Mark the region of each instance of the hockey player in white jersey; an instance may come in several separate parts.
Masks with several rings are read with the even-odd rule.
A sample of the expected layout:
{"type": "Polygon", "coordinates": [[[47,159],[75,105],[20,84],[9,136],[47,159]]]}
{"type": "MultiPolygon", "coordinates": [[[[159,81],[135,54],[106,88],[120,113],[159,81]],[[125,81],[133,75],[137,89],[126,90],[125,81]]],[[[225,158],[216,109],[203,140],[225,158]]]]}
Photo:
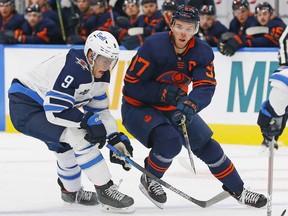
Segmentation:
{"type": "MultiPolygon", "coordinates": [[[[109,32],[99,31],[94,31],[87,38],[84,49],[70,49],[68,53],[56,55],[43,62],[32,70],[26,73],[21,73],[15,77],[9,90],[9,104],[11,121],[18,131],[29,136],[42,140],[50,150],[55,152],[57,160],[58,183],[61,189],[61,197],[66,202],[87,205],[95,205],[100,202],[104,210],[112,212],[129,213],[134,211],[134,199],[118,191],[118,186],[113,183],[108,167],[99,149],[103,147],[107,142],[128,156],[132,156],[133,149],[127,136],[118,131],[116,122],[110,113],[108,107],[109,102],[106,93],[106,89],[110,81],[110,70],[117,64],[119,53],[119,47],[116,40],[109,32]],[[83,171],[95,186],[96,192],[85,191],[81,186],[81,171],[83,171]]],[[[110,162],[121,164],[126,171],[130,170],[130,165],[125,160],[110,152],[110,162]]]]}
{"type": "Polygon", "coordinates": [[[279,40],[280,47],[278,55],[279,61],[280,66],[271,76],[269,80],[272,88],[268,100],[263,102],[258,118],[257,123],[260,127],[263,135],[267,140],[271,141],[272,137],[276,137],[281,135],[286,125],[288,113],[288,108],[287,110],[288,104],[288,27],[286,27],[279,40]]]}

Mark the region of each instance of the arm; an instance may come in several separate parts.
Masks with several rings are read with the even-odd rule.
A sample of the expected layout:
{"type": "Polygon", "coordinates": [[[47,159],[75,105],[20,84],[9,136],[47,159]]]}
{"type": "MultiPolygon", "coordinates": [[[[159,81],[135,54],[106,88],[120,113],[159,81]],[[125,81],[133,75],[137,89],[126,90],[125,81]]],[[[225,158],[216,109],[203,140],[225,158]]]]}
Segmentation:
{"type": "Polygon", "coordinates": [[[169,105],[175,103],[178,96],[185,93],[177,86],[169,84],[156,81],[154,76],[156,66],[155,60],[152,55],[153,53],[152,44],[146,42],[138,51],[136,55],[134,56],[125,76],[124,81],[125,86],[123,92],[124,96],[130,97],[145,104],[156,105],[169,105]]]}

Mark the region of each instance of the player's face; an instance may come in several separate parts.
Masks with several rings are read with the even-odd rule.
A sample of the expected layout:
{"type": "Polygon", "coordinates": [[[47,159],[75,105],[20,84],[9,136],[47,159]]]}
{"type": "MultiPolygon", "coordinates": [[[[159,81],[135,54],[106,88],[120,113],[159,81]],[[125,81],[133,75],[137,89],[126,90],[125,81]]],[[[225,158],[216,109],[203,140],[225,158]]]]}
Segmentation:
{"type": "Polygon", "coordinates": [[[96,5],[92,5],[94,6],[91,6],[95,13],[95,14],[100,15],[105,13],[106,9],[105,5],[100,5],[102,6],[96,5]]]}
{"type": "Polygon", "coordinates": [[[90,7],[89,2],[88,0],[78,0],[76,1],[77,5],[77,6],[80,12],[83,13],[87,11],[88,11],[89,7],[90,7]]]}
{"type": "Polygon", "coordinates": [[[235,9],[234,14],[235,16],[241,24],[245,23],[249,16],[250,10],[247,9],[247,8],[244,8],[236,10],[235,9]]]}
{"type": "Polygon", "coordinates": [[[264,11],[259,11],[257,14],[257,20],[262,26],[266,25],[269,21],[271,16],[269,12],[270,11],[262,10],[264,11]]]}
{"type": "Polygon", "coordinates": [[[128,17],[133,17],[137,15],[138,15],[139,11],[139,7],[135,4],[134,3],[130,3],[126,5],[125,8],[125,13],[126,13],[128,17]]]}
{"type": "Polygon", "coordinates": [[[173,33],[173,37],[175,46],[179,49],[181,49],[185,48],[188,44],[190,40],[196,32],[196,25],[195,23],[191,23],[178,20],[175,20],[174,24],[170,27],[173,33]]]}
{"type": "Polygon", "coordinates": [[[8,18],[12,13],[12,6],[9,4],[5,4],[7,5],[0,5],[0,15],[4,18],[8,18]]]}
{"type": "Polygon", "coordinates": [[[212,27],[215,20],[215,16],[209,15],[200,15],[200,27],[205,30],[206,30],[212,27]]]}
{"type": "Polygon", "coordinates": [[[151,17],[157,10],[157,4],[155,3],[147,3],[143,5],[142,6],[143,14],[149,17],[151,17]]]}
{"type": "Polygon", "coordinates": [[[113,61],[114,60],[100,55],[98,55],[94,61],[94,64],[92,73],[95,78],[101,78],[106,71],[109,70],[113,61]]]}
{"type": "Polygon", "coordinates": [[[33,28],[37,25],[41,18],[41,15],[39,13],[35,13],[31,12],[33,13],[27,13],[25,16],[26,19],[31,27],[33,28]]]}

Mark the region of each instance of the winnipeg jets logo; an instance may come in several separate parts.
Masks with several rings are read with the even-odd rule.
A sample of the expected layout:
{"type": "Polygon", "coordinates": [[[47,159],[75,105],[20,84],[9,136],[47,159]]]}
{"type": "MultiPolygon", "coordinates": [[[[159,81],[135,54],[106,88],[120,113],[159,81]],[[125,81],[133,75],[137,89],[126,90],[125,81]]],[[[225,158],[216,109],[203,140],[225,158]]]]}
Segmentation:
{"type": "Polygon", "coordinates": [[[80,59],[76,57],[76,59],[75,63],[80,65],[84,71],[85,69],[88,70],[89,70],[87,63],[82,59],[80,59]]]}

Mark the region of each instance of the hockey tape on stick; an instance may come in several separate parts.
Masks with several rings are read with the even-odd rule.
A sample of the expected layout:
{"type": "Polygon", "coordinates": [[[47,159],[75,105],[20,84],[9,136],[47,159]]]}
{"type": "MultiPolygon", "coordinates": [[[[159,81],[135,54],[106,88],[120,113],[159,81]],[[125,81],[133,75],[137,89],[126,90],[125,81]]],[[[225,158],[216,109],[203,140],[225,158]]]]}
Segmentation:
{"type": "Polygon", "coordinates": [[[159,178],[155,176],[144,168],[128,157],[122,153],[120,152],[114,147],[109,144],[107,144],[106,147],[111,150],[111,151],[124,158],[127,162],[140,171],[151,178],[152,179],[168,189],[179,195],[193,203],[203,208],[205,208],[213,205],[214,204],[219,202],[229,197],[230,197],[230,194],[228,192],[224,191],[223,191],[217,195],[210,199],[206,201],[201,201],[194,198],[185,193],[159,178]]]}
{"type": "Polygon", "coordinates": [[[130,36],[132,36],[142,34],[144,33],[144,28],[142,27],[132,27],[134,28],[129,28],[127,32],[130,36]]]}
{"type": "Polygon", "coordinates": [[[265,26],[253,26],[255,27],[250,27],[246,29],[246,35],[250,35],[263,34],[269,34],[269,28],[265,26]]]}
{"type": "Polygon", "coordinates": [[[272,214],[272,201],[273,183],[273,173],[274,155],[274,145],[276,141],[275,140],[274,135],[269,143],[269,152],[268,169],[268,193],[267,210],[267,216],[271,216],[272,214]]]}

